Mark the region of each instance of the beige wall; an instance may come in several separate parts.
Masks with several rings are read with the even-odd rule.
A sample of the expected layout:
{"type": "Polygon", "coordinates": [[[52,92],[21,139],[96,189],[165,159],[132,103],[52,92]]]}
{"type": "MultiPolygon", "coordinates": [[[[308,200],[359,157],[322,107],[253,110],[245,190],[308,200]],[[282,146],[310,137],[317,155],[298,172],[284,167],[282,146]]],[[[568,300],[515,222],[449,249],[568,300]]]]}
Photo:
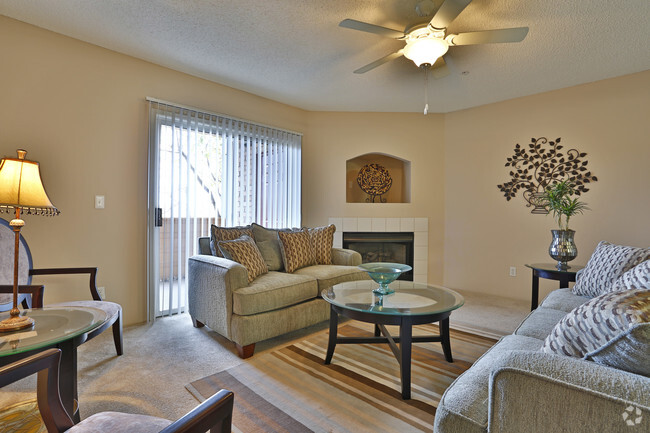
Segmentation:
{"type": "Polygon", "coordinates": [[[443,194],[444,172],[444,127],[442,115],[425,115],[413,113],[388,113],[310,112],[308,116],[308,127],[303,146],[303,224],[310,226],[327,224],[329,217],[429,217],[429,231],[428,274],[430,282],[442,283],[443,272],[442,262],[443,256],[444,212],[443,194]],[[346,161],[360,155],[373,152],[388,154],[411,162],[411,203],[346,203],[346,161]]]}
{"type": "MultiPolygon", "coordinates": [[[[43,180],[52,201],[63,212],[55,218],[26,216],[23,233],[30,245],[36,267],[99,266],[98,285],[106,287],[107,298],[123,305],[125,322],[129,324],[146,321],[147,115],[145,98],[149,96],[303,132],[306,125],[306,113],[301,110],[164,68],[0,16],[0,56],[3,64],[0,83],[0,156],[15,156],[15,148],[26,148],[29,158],[40,162],[43,180]],[[105,195],[106,207],[103,211],[94,209],[95,194],[105,195]]],[[[47,282],[45,300],[49,303],[87,295],[87,283],[80,277],[43,277],[38,281],[47,282]],[[71,288],[69,296],[61,293],[71,288]]]]}
{"type": "MultiPolygon", "coordinates": [[[[445,255],[444,282],[447,286],[529,300],[531,272],[523,264],[551,261],[547,251],[551,239],[550,230],[556,227],[551,216],[531,214],[520,195],[508,203],[496,185],[508,180],[509,168],[503,167],[517,142],[526,147],[532,137],[546,136],[551,140],[561,136],[565,149],[574,148],[587,153],[588,167],[599,178],[582,197],[592,210],[571,219],[571,228],[575,229],[578,256],[573,263],[584,265],[600,240],[645,247],[650,246],[650,173],[650,71],[452,113],[445,116],[445,255]],[[509,266],[517,266],[518,277],[508,277],[509,266]]],[[[542,280],[540,287],[542,295],[557,287],[557,282],[542,280]]]]}
{"type": "MultiPolygon", "coordinates": [[[[522,267],[528,261],[548,261],[547,249],[553,224],[550,217],[531,215],[519,198],[507,203],[496,186],[507,178],[503,164],[517,142],[524,144],[532,137],[547,135],[589,153],[589,166],[600,179],[585,197],[593,211],[575,218],[579,256],[576,262],[584,263],[599,239],[644,246],[650,245],[646,219],[650,213],[648,191],[650,71],[634,75],[444,115],[422,115],[418,113],[344,113],[308,112],[125,56],[0,16],[0,55],[4,66],[0,83],[0,156],[12,156],[19,147],[28,149],[28,157],[41,163],[43,179],[52,200],[63,212],[56,218],[26,216],[24,230],[37,267],[99,266],[98,284],[106,287],[109,300],[123,304],[127,325],[146,320],[146,285],[147,113],[144,97],[149,96],[303,132],[303,224],[312,226],[326,224],[329,216],[375,217],[429,217],[429,281],[458,288],[529,299],[530,273],[522,267]],[[411,204],[345,203],[345,160],[370,152],[387,153],[411,162],[411,204]],[[106,210],[93,209],[95,194],[106,195],[106,210]],[[510,265],[518,267],[519,277],[506,277],[510,265]]],[[[78,297],[88,291],[83,280],[75,278],[49,277],[45,294],[49,302],[78,297]],[[73,294],[60,294],[73,286],[73,294]]]]}

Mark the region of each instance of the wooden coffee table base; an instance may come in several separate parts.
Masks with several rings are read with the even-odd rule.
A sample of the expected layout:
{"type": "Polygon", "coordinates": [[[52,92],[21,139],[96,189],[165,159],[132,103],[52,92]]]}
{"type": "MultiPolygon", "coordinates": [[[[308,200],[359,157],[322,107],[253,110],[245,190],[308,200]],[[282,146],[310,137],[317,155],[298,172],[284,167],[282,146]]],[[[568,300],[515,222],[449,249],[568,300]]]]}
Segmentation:
{"type": "Polygon", "coordinates": [[[325,364],[330,364],[337,344],[365,344],[388,343],[400,366],[400,370],[402,390],[402,399],[411,399],[411,355],[412,343],[433,342],[441,342],[445,357],[448,362],[453,362],[449,334],[449,317],[451,312],[413,316],[395,315],[386,314],[381,315],[346,309],[330,304],[331,309],[330,316],[329,338],[325,364]],[[375,325],[374,337],[337,337],[339,314],[346,317],[375,325]],[[412,327],[416,325],[425,324],[439,322],[440,335],[420,336],[412,336],[412,327]],[[399,337],[392,337],[387,330],[386,325],[399,325],[400,333],[399,337]]]}

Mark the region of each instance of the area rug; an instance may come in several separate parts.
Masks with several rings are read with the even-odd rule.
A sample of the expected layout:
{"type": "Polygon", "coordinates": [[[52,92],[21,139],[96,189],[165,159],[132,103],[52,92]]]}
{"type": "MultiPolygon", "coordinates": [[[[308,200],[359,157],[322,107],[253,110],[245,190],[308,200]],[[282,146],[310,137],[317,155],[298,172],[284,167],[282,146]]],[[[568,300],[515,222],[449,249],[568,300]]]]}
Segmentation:
{"type": "MultiPolygon", "coordinates": [[[[201,402],[222,388],[234,391],[233,431],[246,433],[261,432],[400,432],[431,432],[436,408],[445,389],[479,357],[495,344],[495,340],[452,329],[450,334],[454,363],[446,363],[440,343],[421,343],[412,345],[412,400],[402,400],[398,363],[387,344],[338,344],[331,365],[323,365],[328,339],[327,331],[320,332],[305,340],[271,352],[255,356],[239,365],[188,384],[186,388],[201,402]]],[[[360,322],[349,322],[338,329],[339,336],[371,336],[371,328],[360,322]]],[[[437,324],[414,327],[413,335],[438,334],[437,324]]]]}
{"type": "Polygon", "coordinates": [[[0,432],[7,433],[48,433],[40,416],[36,399],[31,400],[15,404],[1,409],[0,412],[0,432]]]}

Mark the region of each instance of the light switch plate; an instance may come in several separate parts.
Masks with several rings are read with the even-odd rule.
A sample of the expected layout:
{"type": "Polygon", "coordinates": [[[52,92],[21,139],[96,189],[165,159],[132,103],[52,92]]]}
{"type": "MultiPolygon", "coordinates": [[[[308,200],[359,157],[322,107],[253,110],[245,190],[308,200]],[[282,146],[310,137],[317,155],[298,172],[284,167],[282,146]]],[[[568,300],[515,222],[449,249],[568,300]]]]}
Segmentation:
{"type": "Polygon", "coordinates": [[[105,207],[105,196],[101,195],[96,195],[95,198],[95,208],[98,209],[104,209],[105,207]]]}

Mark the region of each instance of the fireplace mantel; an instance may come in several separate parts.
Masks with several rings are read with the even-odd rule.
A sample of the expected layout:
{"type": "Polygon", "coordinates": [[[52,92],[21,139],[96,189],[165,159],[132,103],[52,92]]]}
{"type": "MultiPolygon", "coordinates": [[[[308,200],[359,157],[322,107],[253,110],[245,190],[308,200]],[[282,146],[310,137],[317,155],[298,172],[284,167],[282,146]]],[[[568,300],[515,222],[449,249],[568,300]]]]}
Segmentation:
{"type": "Polygon", "coordinates": [[[334,236],[334,247],[341,248],[343,232],[414,232],[414,255],[413,278],[415,282],[427,283],[428,275],[428,218],[410,217],[412,218],[381,218],[329,217],[329,224],[333,224],[337,227],[334,236]]]}

